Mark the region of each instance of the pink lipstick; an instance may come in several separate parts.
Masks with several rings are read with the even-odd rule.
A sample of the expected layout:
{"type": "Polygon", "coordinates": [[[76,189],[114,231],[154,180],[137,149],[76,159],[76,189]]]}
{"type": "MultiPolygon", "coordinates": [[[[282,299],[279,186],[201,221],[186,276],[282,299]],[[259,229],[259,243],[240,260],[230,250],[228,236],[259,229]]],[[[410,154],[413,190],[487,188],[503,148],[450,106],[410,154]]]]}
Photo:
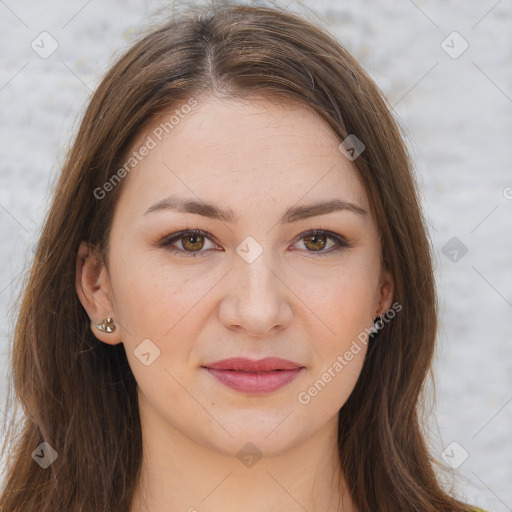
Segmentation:
{"type": "Polygon", "coordinates": [[[299,364],[292,361],[274,357],[270,357],[259,360],[253,360],[245,358],[232,358],[203,365],[203,367],[223,384],[230,388],[241,392],[257,394],[269,393],[280,389],[293,380],[300,374],[304,367],[299,364]]]}

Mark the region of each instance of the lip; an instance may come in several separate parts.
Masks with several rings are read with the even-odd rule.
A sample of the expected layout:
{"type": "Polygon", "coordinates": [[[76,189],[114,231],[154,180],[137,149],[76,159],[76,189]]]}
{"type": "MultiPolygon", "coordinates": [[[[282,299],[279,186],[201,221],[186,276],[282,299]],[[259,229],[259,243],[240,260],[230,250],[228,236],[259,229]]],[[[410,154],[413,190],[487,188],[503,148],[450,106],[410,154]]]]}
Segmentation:
{"type": "Polygon", "coordinates": [[[275,391],[282,388],[296,378],[302,371],[304,367],[298,363],[280,358],[273,357],[269,357],[259,360],[253,360],[245,358],[233,358],[215,362],[202,366],[206,370],[224,385],[240,392],[257,394],[268,393],[275,391]]]}
{"type": "Polygon", "coordinates": [[[276,370],[293,370],[303,367],[299,363],[276,357],[269,357],[257,360],[239,357],[237,358],[231,358],[203,365],[204,367],[219,370],[235,370],[249,372],[264,372],[276,370]]]}

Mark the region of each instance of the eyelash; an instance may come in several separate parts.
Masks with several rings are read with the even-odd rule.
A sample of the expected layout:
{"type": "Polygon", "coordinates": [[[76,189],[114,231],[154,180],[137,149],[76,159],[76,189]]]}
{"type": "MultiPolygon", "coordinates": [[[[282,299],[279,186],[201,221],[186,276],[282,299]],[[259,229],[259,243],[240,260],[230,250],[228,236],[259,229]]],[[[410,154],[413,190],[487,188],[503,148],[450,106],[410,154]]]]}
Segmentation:
{"type": "MultiPolygon", "coordinates": [[[[172,243],[185,237],[188,235],[197,235],[202,236],[208,239],[213,243],[215,243],[207,232],[197,229],[191,229],[178,232],[164,237],[159,243],[159,247],[165,247],[169,252],[186,257],[196,257],[197,255],[201,256],[207,253],[209,250],[193,251],[187,251],[171,246],[172,243]]],[[[327,251],[306,251],[315,256],[323,256],[340,251],[353,246],[340,235],[326,230],[317,229],[307,231],[301,234],[296,241],[299,241],[303,238],[314,236],[322,235],[334,241],[336,245],[327,251]]]]}

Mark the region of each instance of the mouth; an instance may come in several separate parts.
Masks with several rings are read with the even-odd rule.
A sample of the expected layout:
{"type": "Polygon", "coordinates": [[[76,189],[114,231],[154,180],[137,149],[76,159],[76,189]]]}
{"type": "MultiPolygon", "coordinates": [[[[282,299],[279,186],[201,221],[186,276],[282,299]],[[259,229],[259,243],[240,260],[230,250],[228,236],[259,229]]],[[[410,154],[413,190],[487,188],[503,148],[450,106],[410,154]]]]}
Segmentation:
{"type": "Polygon", "coordinates": [[[252,394],[261,394],[268,393],[279,390],[298,377],[305,367],[295,362],[279,358],[267,358],[259,360],[253,360],[245,358],[232,358],[201,366],[221,383],[230,388],[240,392],[252,394]]]}

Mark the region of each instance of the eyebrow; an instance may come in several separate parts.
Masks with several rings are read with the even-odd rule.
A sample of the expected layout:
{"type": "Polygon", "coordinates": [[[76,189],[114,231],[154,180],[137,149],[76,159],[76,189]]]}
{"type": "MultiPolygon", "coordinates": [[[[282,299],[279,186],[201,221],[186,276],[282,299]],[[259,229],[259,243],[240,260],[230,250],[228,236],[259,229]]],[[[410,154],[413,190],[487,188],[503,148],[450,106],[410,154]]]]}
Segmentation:
{"type": "MultiPolygon", "coordinates": [[[[157,211],[168,210],[179,212],[195,214],[229,223],[237,222],[238,218],[230,207],[226,209],[214,204],[190,199],[180,199],[174,196],[170,196],[154,204],[147,209],[144,215],[157,211]]],[[[307,218],[326,214],[337,211],[347,211],[362,215],[368,214],[362,207],[340,199],[332,199],[330,200],[304,205],[289,207],[283,214],[278,222],[282,224],[295,222],[307,218]]]]}

